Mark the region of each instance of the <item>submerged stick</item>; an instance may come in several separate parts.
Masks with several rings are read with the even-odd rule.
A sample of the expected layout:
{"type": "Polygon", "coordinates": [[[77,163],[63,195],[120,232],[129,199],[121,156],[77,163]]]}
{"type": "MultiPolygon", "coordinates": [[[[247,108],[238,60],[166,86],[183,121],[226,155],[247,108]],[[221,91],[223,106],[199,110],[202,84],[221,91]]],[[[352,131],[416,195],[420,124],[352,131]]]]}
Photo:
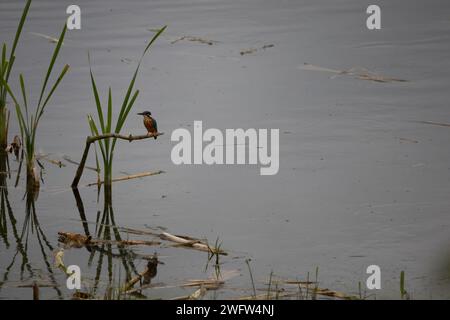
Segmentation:
{"type": "MultiPolygon", "coordinates": [[[[152,172],[145,172],[137,174],[125,176],[123,177],[112,179],[111,182],[116,182],[128,180],[145,177],[149,176],[158,175],[166,172],[163,171],[161,170],[158,171],[152,172]]],[[[105,181],[100,181],[98,182],[87,184],[88,188],[90,186],[99,186],[105,183],[103,182],[105,181]]]]}
{"type": "Polygon", "coordinates": [[[33,288],[33,300],[40,300],[39,295],[39,287],[37,283],[35,282],[34,281],[33,288]]]}
{"type": "Polygon", "coordinates": [[[85,165],[91,144],[99,140],[109,139],[112,138],[124,140],[131,142],[135,140],[141,140],[156,137],[165,133],[159,133],[142,135],[136,136],[131,135],[126,136],[115,133],[106,134],[95,136],[87,136],[86,143],[82,158],[78,167],[76,174],[72,183],[72,188],[77,188],[79,182],[82,174],[84,170],[85,165]]]}
{"type": "Polygon", "coordinates": [[[125,284],[122,290],[126,292],[133,288],[135,284],[141,281],[142,280],[143,284],[146,285],[150,285],[151,281],[151,279],[155,277],[157,273],[158,262],[158,258],[156,254],[154,254],[152,258],[148,261],[147,265],[144,271],[140,273],[125,284]]]}

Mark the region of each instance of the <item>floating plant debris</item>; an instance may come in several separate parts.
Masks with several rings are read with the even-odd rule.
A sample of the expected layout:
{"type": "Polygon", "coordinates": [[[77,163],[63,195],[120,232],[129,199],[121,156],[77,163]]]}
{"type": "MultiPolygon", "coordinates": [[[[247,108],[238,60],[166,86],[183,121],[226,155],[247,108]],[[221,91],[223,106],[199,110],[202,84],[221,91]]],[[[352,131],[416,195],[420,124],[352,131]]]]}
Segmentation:
{"type": "Polygon", "coordinates": [[[132,246],[143,245],[150,246],[159,245],[162,243],[158,241],[132,240],[110,240],[94,239],[90,236],[86,236],[79,234],[75,233],[63,232],[58,232],[59,237],[58,241],[70,248],[79,248],[87,246],[93,246],[105,244],[109,244],[121,246],[132,246]]]}
{"type": "MultiPolygon", "coordinates": [[[[134,179],[141,178],[149,176],[158,175],[166,172],[163,171],[161,170],[153,172],[145,172],[137,174],[129,175],[122,177],[117,178],[113,178],[111,181],[111,183],[116,182],[129,180],[134,179]]],[[[98,181],[100,182],[96,182],[88,184],[87,186],[96,186],[101,185],[105,182],[103,181],[98,181]]]]}
{"type": "Polygon", "coordinates": [[[437,126],[450,127],[450,123],[435,122],[433,121],[419,121],[419,123],[426,124],[434,125],[437,126]]]}
{"type": "Polygon", "coordinates": [[[142,284],[144,285],[148,285],[151,283],[151,279],[155,277],[157,273],[158,262],[158,258],[156,254],[154,254],[152,259],[148,260],[148,262],[146,267],[144,271],[140,273],[135,277],[128,281],[125,285],[123,289],[123,291],[127,291],[131,289],[134,285],[142,280],[142,284]]]}
{"type": "Polygon", "coordinates": [[[212,45],[218,43],[218,41],[211,40],[199,37],[187,36],[183,36],[181,37],[176,39],[171,42],[171,44],[174,44],[180,41],[187,40],[185,41],[197,42],[203,44],[212,45]]]}
{"type": "Polygon", "coordinates": [[[5,152],[14,153],[14,154],[17,160],[19,157],[19,153],[22,147],[22,143],[20,138],[17,134],[13,139],[13,141],[5,148],[5,152]]]}
{"type": "Polygon", "coordinates": [[[335,74],[335,76],[340,75],[349,75],[361,80],[367,80],[371,81],[384,83],[399,82],[409,82],[408,80],[396,78],[387,77],[379,75],[364,68],[354,67],[346,70],[342,70],[326,68],[311,64],[307,63],[303,63],[305,64],[299,68],[303,70],[314,71],[327,72],[335,74]]]}
{"type": "Polygon", "coordinates": [[[265,50],[269,48],[271,48],[275,46],[274,44],[266,44],[259,48],[252,48],[241,50],[240,53],[241,56],[255,53],[260,50],[265,50]]]}
{"type": "MultiPolygon", "coordinates": [[[[32,32],[30,32],[30,34],[43,38],[47,40],[52,43],[58,43],[59,39],[51,36],[40,33],[32,32]]],[[[61,43],[64,44],[64,42],[61,43]]]]}
{"type": "Polygon", "coordinates": [[[56,165],[60,168],[67,166],[60,160],[50,158],[50,155],[48,154],[36,154],[36,160],[44,160],[52,164],[56,165]]]}

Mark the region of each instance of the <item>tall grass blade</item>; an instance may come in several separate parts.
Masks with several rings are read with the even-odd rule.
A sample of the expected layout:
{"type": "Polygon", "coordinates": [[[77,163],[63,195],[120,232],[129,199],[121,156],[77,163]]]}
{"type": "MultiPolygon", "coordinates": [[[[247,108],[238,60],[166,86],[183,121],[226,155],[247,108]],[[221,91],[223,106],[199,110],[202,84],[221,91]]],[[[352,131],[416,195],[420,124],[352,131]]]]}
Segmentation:
{"type": "Polygon", "coordinates": [[[108,98],[108,106],[107,121],[106,132],[109,133],[110,133],[112,122],[112,96],[111,87],[109,87],[108,98]]]}
{"type": "Polygon", "coordinates": [[[38,106],[37,114],[41,113],[40,112],[41,104],[47,84],[51,74],[54,65],[57,58],[64,39],[67,28],[67,24],[64,24],[64,26],[55,49],[52,56],[43,85],[41,91],[38,106]]]}
{"type": "MultiPolygon", "coordinates": [[[[125,117],[123,117],[127,104],[128,106],[128,101],[134,86],[135,81],[143,58],[149,49],[150,47],[154,42],[164,31],[167,27],[168,26],[165,26],[159,30],[153,37],[146,47],[139,61],[136,69],[134,74],[127,91],[126,95],[124,99],[118,119],[117,123],[125,121],[125,117]]],[[[120,125],[116,125],[116,133],[120,133],[117,130],[118,126],[120,125]]]]}
{"type": "Polygon", "coordinates": [[[50,91],[47,97],[42,106],[40,114],[39,115],[39,119],[42,115],[45,107],[46,106],[54,92],[60,83],[61,81],[68,71],[70,67],[66,64],[63,68],[59,76],[50,91]]]}
{"type": "Polygon", "coordinates": [[[19,75],[21,89],[23,101],[25,109],[26,120],[27,118],[28,120],[28,108],[27,97],[25,88],[25,84],[24,79],[22,74],[19,75]]]}
{"type": "Polygon", "coordinates": [[[103,134],[105,131],[104,119],[103,112],[98,92],[95,80],[93,74],[91,66],[90,58],[90,54],[88,52],[88,57],[90,72],[91,83],[92,85],[94,96],[98,115],[101,129],[103,134]]]}
{"type": "MultiPolygon", "coordinates": [[[[98,136],[99,134],[99,132],[95,123],[91,115],[88,115],[88,121],[91,131],[92,133],[93,131],[93,135],[98,136]]],[[[104,162],[106,161],[107,157],[102,141],[103,140],[100,140],[98,141],[104,162]]]]}
{"type": "Polygon", "coordinates": [[[21,18],[17,29],[16,32],[11,51],[10,55],[9,64],[8,70],[5,78],[6,82],[8,81],[12,67],[15,55],[15,51],[26,19],[29,9],[32,0],[28,0],[23,10],[21,18]]]}

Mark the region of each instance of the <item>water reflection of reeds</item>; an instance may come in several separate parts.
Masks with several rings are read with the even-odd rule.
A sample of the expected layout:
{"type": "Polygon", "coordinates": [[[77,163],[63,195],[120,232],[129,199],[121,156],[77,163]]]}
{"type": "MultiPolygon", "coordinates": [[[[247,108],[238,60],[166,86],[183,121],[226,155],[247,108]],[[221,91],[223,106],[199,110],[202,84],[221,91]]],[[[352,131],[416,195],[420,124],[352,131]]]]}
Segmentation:
{"type": "MultiPolygon", "coordinates": [[[[54,248],[41,226],[39,221],[35,203],[37,199],[38,193],[31,190],[26,191],[24,197],[26,204],[26,208],[24,217],[21,228],[15,216],[9,201],[8,187],[7,182],[7,175],[0,175],[0,235],[7,249],[11,248],[11,244],[14,239],[16,244],[15,251],[10,263],[5,267],[0,284],[0,291],[3,285],[9,281],[10,274],[17,262],[18,263],[19,279],[22,282],[26,280],[37,280],[40,276],[33,266],[33,261],[30,260],[28,254],[29,249],[34,243],[38,244],[41,255],[46,268],[49,281],[57,294],[58,298],[62,299],[62,293],[57,284],[53,268],[51,262],[54,248]],[[20,262],[17,261],[19,257],[20,262]]],[[[7,170],[7,155],[0,155],[0,170],[7,170]]]]}
{"type": "MultiPolygon", "coordinates": [[[[105,242],[99,245],[84,246],[89,252],[88,266],[96,265],[96,269],[94,277],[94,281],[92,287],[92,294],[95,295],[100,286],[105,261],[106,259],[107,281],[105,295],[107,295],[109,290],[116,285],[114,272],[115,268],[113,259],[119,259],[121,266],[125,272],[125,281],[129,281],[134,276],[139,274],[134,263],[132,252],[119,243],[123,240],[115,221],[114,212],[110,187],[105,187],[104,191],[104,206],[103,211],[98,211],[95,223],[94,235],[97,240],[105,240],[105,242]],[[116,249],[113,249],[112,240],[118,243],[116,249]]],[[[85,235],[88,238],[92,237],[85,211],[83,202],[78,189],[74,188],[73,191],[85,235]]]]}

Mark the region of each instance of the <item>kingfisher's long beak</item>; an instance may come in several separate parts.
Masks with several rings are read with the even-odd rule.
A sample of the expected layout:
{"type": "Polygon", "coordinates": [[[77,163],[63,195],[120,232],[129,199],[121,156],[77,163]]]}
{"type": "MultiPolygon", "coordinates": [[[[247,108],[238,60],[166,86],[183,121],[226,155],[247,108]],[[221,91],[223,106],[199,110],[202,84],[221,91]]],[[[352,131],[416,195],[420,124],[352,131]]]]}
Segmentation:
{"type": "Polygon", "coordinates": [[[144,113],[142,111],[141,113],[137,113],[137,115],[144,115],[144,113]]]}

